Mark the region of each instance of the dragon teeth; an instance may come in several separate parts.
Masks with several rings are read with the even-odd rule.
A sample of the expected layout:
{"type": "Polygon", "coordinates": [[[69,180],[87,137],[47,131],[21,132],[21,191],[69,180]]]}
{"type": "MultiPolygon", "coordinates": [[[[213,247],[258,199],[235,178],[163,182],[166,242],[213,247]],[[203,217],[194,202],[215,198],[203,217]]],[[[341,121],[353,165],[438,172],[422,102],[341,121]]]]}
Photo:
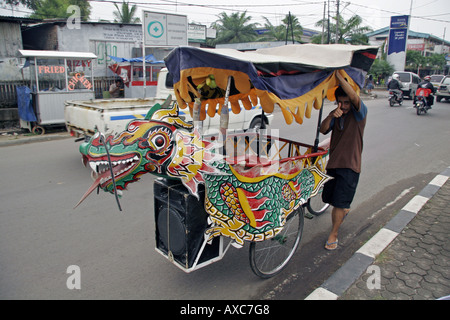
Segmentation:
{"type": "MultiPolygon", "coordinates": [[[[89,165],[92,170],[92,172],[93,178],[107,171],[109,171],[109,165],[108,161],[102,160],[98,160],[100,161],[89,161],[89,165]]],[[[135,162],[140,160],[139,156],[135,155],[133,158],[122,160],[115,161],[111,161],[112,166],[115,167],[119,165],[127,165],[127,166],[119,171],[114,173],[115,178],[116,177],[129,170],[133,167],[135,162]]],[[[107,177],[100,179],[100,183],[102,184],[111,179],[107,177]]]]}

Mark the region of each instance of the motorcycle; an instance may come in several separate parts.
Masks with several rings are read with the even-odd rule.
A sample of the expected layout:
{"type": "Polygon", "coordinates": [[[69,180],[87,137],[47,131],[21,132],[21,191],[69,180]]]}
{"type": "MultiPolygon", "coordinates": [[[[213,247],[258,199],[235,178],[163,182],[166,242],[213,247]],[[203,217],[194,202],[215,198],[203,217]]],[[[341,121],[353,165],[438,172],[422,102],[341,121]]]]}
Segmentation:
{"type": "Polygon", "coordinates": [[[426,114],[428,109],[431,109],[430,105],[429,107],[427,98],[430,94],[432,90],[428,89],[419,88],[418,90],[417,88],[416,96],[414,104],[414,108],[416,108],[417,115],[419,115],[422,113],[426,114]]]}
{"type": "Polygon", "coordinates": [[[390,90],[389,92],[389,96],[388,100],[391,107],[393,107],[397,102],[401,107],[403,100],[403,95],[400,93],[395,92],[390,90]]]}

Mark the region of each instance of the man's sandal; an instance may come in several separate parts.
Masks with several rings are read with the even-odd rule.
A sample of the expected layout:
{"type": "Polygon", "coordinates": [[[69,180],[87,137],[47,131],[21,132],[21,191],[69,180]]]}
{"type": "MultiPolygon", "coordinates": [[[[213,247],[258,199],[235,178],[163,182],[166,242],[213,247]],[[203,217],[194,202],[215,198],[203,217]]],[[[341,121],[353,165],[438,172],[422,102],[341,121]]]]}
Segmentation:
{"type": "Polygon", "coordinates": [[[337,249],[338,245],[338,240],[334,241],[336,242],[328,243],[328,241],[326,241],[325,248],[327,250],[332,251],[337,249]]]}

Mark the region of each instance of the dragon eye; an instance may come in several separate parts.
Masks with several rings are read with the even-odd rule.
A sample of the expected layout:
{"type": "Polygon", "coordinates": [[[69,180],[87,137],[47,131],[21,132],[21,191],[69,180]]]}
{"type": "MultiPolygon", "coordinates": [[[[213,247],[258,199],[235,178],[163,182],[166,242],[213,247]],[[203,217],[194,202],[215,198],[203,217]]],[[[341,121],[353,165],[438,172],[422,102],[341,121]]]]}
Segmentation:
{"type": "Polygon", "coordinates": [[[160,148],[164,146],[166,142],[164,135],[160,134],[156,135],[151,139],[152,144],[158,148],[160,148]]]}

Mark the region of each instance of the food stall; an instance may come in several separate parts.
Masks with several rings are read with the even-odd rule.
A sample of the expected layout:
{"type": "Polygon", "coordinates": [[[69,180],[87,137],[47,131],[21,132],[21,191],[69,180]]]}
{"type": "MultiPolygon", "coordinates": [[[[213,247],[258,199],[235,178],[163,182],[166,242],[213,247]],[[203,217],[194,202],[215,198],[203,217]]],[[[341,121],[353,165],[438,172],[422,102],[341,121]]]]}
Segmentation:
{"type": "Polygon", "coordinates": [[[158,75],[161,69],[165,67],[163,60],[158,60],[151,54],[145,56],[145,62],[142,57],[128,59],[113,56],[109,56],[115,63],[108,67],[121,78],[127,87],[124,94],[124,98],[133,98],[152,97],[156,96],[156,91],[158,75]],[[144,84],[144,74],[143,70],[145,64],[145,76],[146,80],[144,84]]]}
{"type": "MultiPolygon", "coordinates": [[[[31,95],[28,99],[32,106],[29,110],[35,114],[30,117],[25,117],[25,121],[21,116],[20,123],[21,128],[28,129],[34,133],[43,134],[46,126],[55,125],[61,125],[65,123],[64,116],[64,102],[67,100],[87,100],[95,98],[93,75],[93,59],[98,58],[95,54],[88,52],[71,52],[36,50],[19,50],[19,57],[28,59],[23,67],[29,69],[31,82],[30,89],[31,95]],[[30,121],[31,118],[36,121],[30,121]]],[[[27,92],[22,90],[17,92],[27,92]]]]}

